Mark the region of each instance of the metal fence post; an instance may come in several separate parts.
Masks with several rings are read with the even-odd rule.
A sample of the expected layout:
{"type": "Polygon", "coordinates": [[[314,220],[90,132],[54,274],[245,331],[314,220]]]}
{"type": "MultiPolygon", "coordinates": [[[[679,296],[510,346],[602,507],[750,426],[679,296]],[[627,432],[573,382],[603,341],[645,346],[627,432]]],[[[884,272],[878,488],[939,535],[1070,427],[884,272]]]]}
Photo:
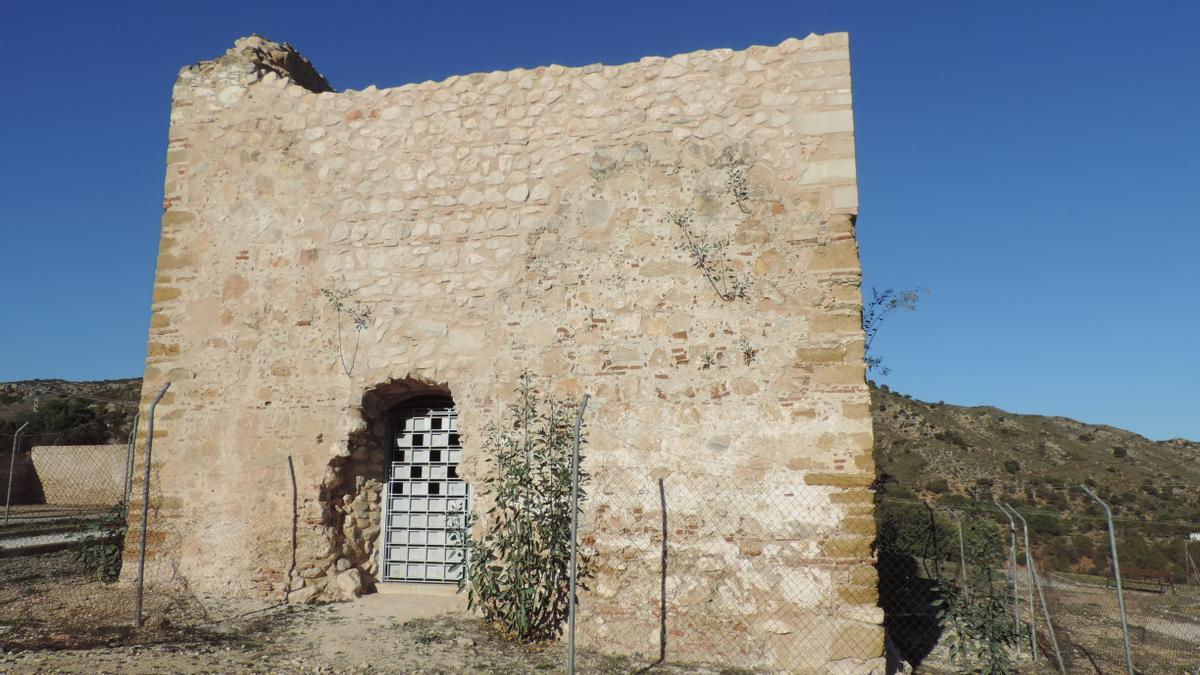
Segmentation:
{"type": "Polygon", "coordinates": [[[1032,567],[1033,573],[1033,580],[1036,586],[1039,600],[1041,604],[1044,618],[1051,641],[1055,656],[1057,665],[1060,673],[1066,673],[1065,668],[1057,639],[1040,579],[1035,567],[1032,567]]]}
{"type": "Polygon", "coordinates": [[[145,557],[147,533],[149,488],[153,437],[154,415],[156,407],[167,391],[171,383],[167,381],[149,407],[147,425],[147,438],[145,456],[144,469],[142,513],[135,603],[135,627],[140,627],[142,623],[142,613],[145,557]]]}
{"type": "Polygon", "coordinates": [[[1184,549],[1185,585],[1190,584],[1194,575],[1197,579],[1197,583],[1200,583],[1200,567],[1197,566],[1191,555],[1189,547],[1189,541],[1185,539],[1183,543],[1184,549]]]}
{"type": "Polygon", "coordinates": [[[665,664],[667,643],[667,594],[668,537],[668,521],[664,479],[659,477],[658,482],[662,528],[661,566],[660,585],[660,610],[659,655],[658,664],[665,664]]]}
{"type": "Polygon", "coordinates": [[[1016,629],[1020,631],[1020,607],[1017,577],[1016,540],[1016,534],[1015,523],[1012,517],[997,500],[993,499],[994,503],[1007,518],[1010,524],[1010,574],[1013,590],[1013,602],[1014,624],[1016,629]]]}
{"type": "Polygon", "coordinates": [[[15,469],[15,460],[18,452],[20,436],[24,430],[31,422],[27,421],[18,428],[14,435],[10,465],[8,476],[8,482],[5,507],[4,524],[6,528],[9,524],[9,515],[11,503],[12,486],[15,469]]]}
{"type": "Polygon", "coordinates": [[[1109,537],[1114,577],[1116,585],[1119,609],[1123,636],[1127,670],[1128,675],[1134,675],[1134,669],[1132,660],[1128,626],[1118,559],[1114,525],[1113,524],[1111,510],[1108,504],[1100,498],[1087,485],[1080,485],[1081,489],[1102,506],[1105,512],[1109,537]]]}
{"type": "Polygon", "coordinates": [[[959,513],[951,509],[946,509],[946,512],[951,515],[956,524],[960,554],[960,573],[963,592],[965,598],[969,599],[968,581],[966,564],[965,559],[965,547],[961,519],[959,513]]]}
{"type": "Polygon", "coordinates": [[[576,603],[577,569],[578,492],[579,482],[579,450],[582,418],[590,396],[585,392],[581,399],[575,422],[572,461],[571,513],[570,530],[571,539],[570,544],[568,618],[567,673],[571,675],[575,674],[575,625],[576,603]]]}
{"type": "Polygon", "coordinates": [[[1032,556],[1030,550],[1027,521],[1012,505],[1005,503],[1006,508],[1021,521],[1022,525],[1024,547],[1027,570],[1027,594],[1030,612],[1029,613],[1030,633],[1032,657],[1035,662],[1038,657],[1036,630],[1036,610],[1034,602],[1034,588],[1032,556]]]}
{"type": "Polygon", "coordinates": [[[123,495],[123,501],[127,509],[132,488],[133,465],[136,441],[136,434],[138,425],[140,418],[140,412],[135,412],[128,438],[128,445],[126,462],[124,490],[123,495]]]}
{"type": "MultiPolygon", "coordinates": [[[[291,559],[287,577],[287,586],[284,593],[284,599],[285,603],[289,601],[297,565],[298,508],[298,498],[297,483],[294,468],[293,455],[288,455],[287,460],[292,491],[291,538],[291,559]]],[[[386,541],[386,531],[381,534],[382,541],[386,541]]]]}

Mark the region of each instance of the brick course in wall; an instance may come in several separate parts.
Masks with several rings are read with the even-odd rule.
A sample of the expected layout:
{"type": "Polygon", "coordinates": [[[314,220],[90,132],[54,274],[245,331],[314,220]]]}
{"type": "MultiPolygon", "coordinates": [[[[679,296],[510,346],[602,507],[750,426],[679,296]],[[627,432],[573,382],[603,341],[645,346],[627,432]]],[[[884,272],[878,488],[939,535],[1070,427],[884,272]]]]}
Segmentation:
{"type": "MultiPolygon", "coordinates": [[[[740,51],[711,50],[615,66],[549,67],[472,75],[392,88],[337,92],[293,49],[255,37],[241,39],[226,55],[182,69],[173,92],[162,225],[142,402],[172,381],[156,417],[148,568],[153,579],[185,578],[191,589],[223,593],[320,598],[346,598],[371,586],[383,456],[368,424],[381,391],[444,391],[459,409],[468,481],[482,473],[480,432],[508,403],[521,370],[529,369],[558,394],[590,393],[588,466],[600,478],[606,466],[644,467],[647,480],[683,469],[748,485],[757,478],[784,484],[811,508],[800,524],[756,507],[750,488],[716,497],[678,491],[671,512],[698,525],[673,536],[675,570],[691,569],[690,557],[716,556],[734,588],[783,565],[804,579],[807,600],[724,608],[719,597],[672,600],[687,619],[685,642],[701,657],[720,657],[721,611],[737,612],[750,638],[805,644],[805,626],[778,627],[819,608],[835,637],[805,648],[807,663],[848,673],[877,667],[883,639],[872,564],[871,424],[864,373],[859,261],[853,232],[857,201],[847,35],[833,34],[740,51]],[[719,511],[771,539],[786,540],[792,555],[772,558],[707,540],[704,519],[719,511]],[[706,242],[728,242],[714,256],[709,274],[749,282],[742,296],[725,300],[687,252],[679,218],[706,242]],[[361,332],[323,296],[322,289],[354,293],[346,302],[372,311],[361,332]],[[300,510],[293,515],[288,456],[294,459],[300,510]],[[297,567],[290,579],[292,520],[298,522],[297,567]]],[[[627,560],[613,536],[639,516],[603,509],[604,496],[594,496],[580,524],[599,565],[592,591],[581,597],[581,633],[614,650],[651,652],[658,644],[637,598],[655,597],[660,579],[656,552],[627,560]]]]}

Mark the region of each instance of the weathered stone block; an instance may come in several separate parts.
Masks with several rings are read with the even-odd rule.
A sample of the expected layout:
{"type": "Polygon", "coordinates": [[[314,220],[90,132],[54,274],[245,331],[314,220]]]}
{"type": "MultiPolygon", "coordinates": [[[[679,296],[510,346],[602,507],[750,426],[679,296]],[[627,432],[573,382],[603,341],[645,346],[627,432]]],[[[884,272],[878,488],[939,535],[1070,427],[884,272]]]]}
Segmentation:
{"type": "Polygon", "coordinates": [[[881,626],[862,623],[856,623],[851,625],[843,626],[838,630],[831,647],[831,660],[837,660],[849,658],[860,658],[863,653],[882,653],[884,636],[883,630],[881,626]]]}
{"type": "Polygon", "coordinates": [[[171,226],[186,224],[193,222],[196,219],[193,213],[177,210],[169,210],[164,213],[161,222],[164,229],[171,226]]]}
{"type": "Polygon", "coordinates": [[[820,337],[825,334],[861,334],[861,319],[859,315],[853,314],[831,314],[823,313],[812,318],[811,329],[814,337],[820,337]]]}
{"type": "Polygon", "coordinates": [[[173,300],[181,296],[183,292],[178,288],[162,286],[158,286],[153,289],[152,302],[156,304],[173,300]]]}
{"type": "Polygon", "coordinates": [[[870,487],[874,480],[874,474],[860,473],[810,473],[805,476],[805,482],[809,485],[818,485],[851,488],[858,487],[863,488],[870,487]]]}

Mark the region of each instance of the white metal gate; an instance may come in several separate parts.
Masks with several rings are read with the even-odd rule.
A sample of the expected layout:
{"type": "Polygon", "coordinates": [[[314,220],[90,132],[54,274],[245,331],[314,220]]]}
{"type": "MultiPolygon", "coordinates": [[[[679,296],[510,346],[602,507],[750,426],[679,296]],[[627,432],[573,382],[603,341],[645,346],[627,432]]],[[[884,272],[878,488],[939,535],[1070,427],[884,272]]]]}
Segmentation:
{"type": "Polygon", "coordinates": [[[389,477],[383,517],[381,557],[382,581],[454,583],[462,576],[464,559],[463,522],[469,503],[468,485],[458,477],[457,468],[462,452],[453,402],[447,397],[428,397],[405,403],[393,413],[391,429],[392,447],[388,465],[389,477]]]}

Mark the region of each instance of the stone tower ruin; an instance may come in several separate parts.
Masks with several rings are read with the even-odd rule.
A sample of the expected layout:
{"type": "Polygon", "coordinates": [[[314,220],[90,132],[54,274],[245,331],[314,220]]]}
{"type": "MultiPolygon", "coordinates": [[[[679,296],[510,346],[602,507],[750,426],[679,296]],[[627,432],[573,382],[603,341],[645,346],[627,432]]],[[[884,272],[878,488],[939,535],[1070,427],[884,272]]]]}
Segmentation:
{"type": "MultiPolygon", "coordinates": [[[[689,524],[670,535],[671,561],[667,604],[676,640],[700,658],[720,658],[721,635],[736,630],[764,666],[781,665],[778,654],[800,652],[814,671],[865,672],[879,663],[883,638],[872,557],[872,431],[864,369],[859,262],[854,227],[857,204],[848,37],[832,34],[739,51],[717,49],[614,66],[548,67],[477,74],[391,88],[337,92],[295,49],[254,36],[239,40],[225,55],[181,69],[173,91],[161,233],[142,398],[147,405],[166,381],[172,382],[156,417],[147,569],[151,582],[179,580],[201,593],[287,597],[292,601],[349,599],[387,583],[448,582],[457,573],[449,520],[470,502],[470,484],[487,470],[480,445],[483,429],[511,400],[520,373],[528,370],[557,395],[590,394],[587,468],[599,479],[616,468],[671,485],[671,516],[689,524]],[[761,498],[767,490],[804,505],[782,513],[761,498]],[[391,554],[395,536],[421,549],[391,554]],[[296,472],[295,512],[289,462],[296,472]]],[[[598,492],[587,502],[580,528],[598,572],[580,602],[580,638],[616,651],[657,650],[659,544],[625,545],[658,522],[656,491],[645,512],[627,507],[633,497],[598,492]]]]}

